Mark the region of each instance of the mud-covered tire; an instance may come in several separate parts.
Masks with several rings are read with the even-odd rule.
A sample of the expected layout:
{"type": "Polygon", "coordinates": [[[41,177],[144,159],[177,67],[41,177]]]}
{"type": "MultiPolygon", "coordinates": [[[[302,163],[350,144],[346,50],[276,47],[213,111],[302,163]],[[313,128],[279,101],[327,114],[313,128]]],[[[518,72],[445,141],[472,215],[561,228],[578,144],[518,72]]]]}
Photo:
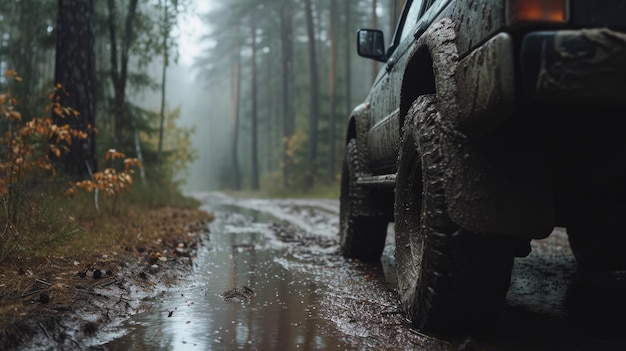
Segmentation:
{"type": "Polygon", "coordinates": [[[446,162],[440,146],[443,135],[440,118],[436,108],[436,96],[426,95],[418,98],[411,108],[405,122],[400,149],[396,182],[395,210],[396,256],[400,297],[407,316],[418,329],[429,332],[444,333],[474,331],[483,331],[494,320],[504,303],[510,282],[514,254],[512,245],[503,237],[481,235],[462,229],[452,221],[448,214],[445,193],[445,182],[446,162]]]}
{"type": "Polygon", "coordinates": [[[384,248],[388,223],[383,214],[370,209],[368,204],[376,200],[371,198],[372,192],[362,187],[357,184],[357,175],[362,171],[363,167],[358,156],[357,144],[355,139],[351,139],[346,146],[342,170],[340,204],[340,246],[343,257],[352,258],[368,261],[374,261],[380,259],[384,248]]]}
{"type": "Polygon", "coordinates": [[[626,245],[626,220],[624,216],[626,209],[619,198],[614,201],[603,199],[598,199],[586,202],[587,206],[577,208],[568,222],[567,230],[570,246],[580,268],[588,270],[604,271],[615,270],[626,270],[626,256],[624,252],[626,245]]]}

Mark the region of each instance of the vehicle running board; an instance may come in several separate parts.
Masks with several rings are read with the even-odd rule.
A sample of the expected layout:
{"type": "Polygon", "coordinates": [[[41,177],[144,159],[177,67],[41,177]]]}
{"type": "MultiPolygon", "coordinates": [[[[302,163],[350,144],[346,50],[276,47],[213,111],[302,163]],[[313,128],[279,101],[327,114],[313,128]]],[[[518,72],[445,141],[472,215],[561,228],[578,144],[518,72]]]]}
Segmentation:
{"type": "Polygon", "coordinates": [[[396,174],[388,174],[384,175],[365,175],[357,177],[357,184],[365,187],[386,188],[391,188],[395,187],[396,178],[396,174]]]}

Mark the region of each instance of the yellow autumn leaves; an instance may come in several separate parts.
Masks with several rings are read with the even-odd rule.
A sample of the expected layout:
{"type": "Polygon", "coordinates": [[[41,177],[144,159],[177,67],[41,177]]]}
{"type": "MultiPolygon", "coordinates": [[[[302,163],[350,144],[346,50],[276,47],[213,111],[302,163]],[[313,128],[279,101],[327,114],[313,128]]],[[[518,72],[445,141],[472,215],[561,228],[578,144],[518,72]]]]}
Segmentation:
{"type": "MultiPolygon", "coordinates": [[[[74,129],[69,124],[61,125],[56,124],[51,117],[33,118],[24,123],[21,114],[14,109],[18,101],[9,94],[3,92],[0,96],[0,124],[5,121],[4,133],[0,137],[0,196],[7,194],[11,185],[20,182],[34,180],[42,175],[34,170],[44,170],[51,176],[55,176],[55,168],[49,156],[60,157],[63,152],[69,152],[73,141],[89,138],[88,131],[97,134],[97,129],[90,125],[86,126],[85,130],[74,129]]],[[[110,149],[105,156],[105,162],[120,164],[124,170],[118,171],[112,167],[107,168],[102,171],[92,174],[91,179],[70,183],[66,195],[74,195],[82,190],[90,192],[97,189],[101,190],[106,197],[112,197],[129,190],[132,183],[133,167],[143,167],[137,158],[126,158],[123,153],[110,149]],[[124,159],[123,162],[113,162],[117,159],[124,159]]],[[[46,107],[45,111],[48,115],[52,113],[61,118],[71,117],[79,118],[78,111],[60,105],[53,92],[48,96],[53,102],[46,107]]],[[[6,76],[20,82],[21,79],[14,70],[7,70],[6,76]]],[[[56,90],[63,88],[57,84],[56,90]]]]}
{"type": "Polygon", "coordinates": [[[75,195],[81,191],[92,192],[96,190],[102,191],[105,197],[114,197],[122,193],[130,190],[130,186],[133,182],[132,175],[134,172],[133,167],[142,167],[141,162],[136,158],[125,158],[125,154],[110,148],[105,155],[105,162],[108,161],[112,162],[116,159],[123,159],[123,171],[118,171],[112,167],[105,168],[104,170],[93,174],[92,179],[70,183],[70,188],[66,191],[66,195],[70,196],[75,195]]]}

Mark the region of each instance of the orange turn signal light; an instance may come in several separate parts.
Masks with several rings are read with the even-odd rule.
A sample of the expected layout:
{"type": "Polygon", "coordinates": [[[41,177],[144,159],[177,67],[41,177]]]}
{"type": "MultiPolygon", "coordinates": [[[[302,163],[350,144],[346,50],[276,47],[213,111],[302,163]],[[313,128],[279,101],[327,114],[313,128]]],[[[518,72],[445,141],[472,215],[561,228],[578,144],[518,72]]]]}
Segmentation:
{"type": "Polygon", "coordinates": [[[514,25],[529,23],[541,23],[564,24],[569,20],[569,11],[568,0],[509,0],[507,3],[507,24],[514,25]]]}

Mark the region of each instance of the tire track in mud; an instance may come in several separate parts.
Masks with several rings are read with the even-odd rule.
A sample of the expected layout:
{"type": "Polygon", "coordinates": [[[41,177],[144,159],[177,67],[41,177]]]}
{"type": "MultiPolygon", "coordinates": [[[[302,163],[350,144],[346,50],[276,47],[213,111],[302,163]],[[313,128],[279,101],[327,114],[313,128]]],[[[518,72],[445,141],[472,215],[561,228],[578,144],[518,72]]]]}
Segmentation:
{"type": "Polygon", "coordinates": [[[397,295],[396,286],[393,230],[390,231],[382,260],[376,263],[366,263],[355,260],[346,260],[340,254],[338,244],[339,200],[259,199],[243,199],[233,198],[221,193],[208,193],[199,197],[205,204],[218,203],[252,210],[268,214],[278,220],[268,226],[278,240],[289,244],[286,254],[274,257],[273,261],[289,271],[301,274],[314,281],[317,287],[315,292],[319,297],[314,306],[319,316],[330,322],[333,330],[322,330],[326,333],[336,334],[354,350],[386,349],[397,350],[413,350],[417,347],[424,351],[447,350],[457,350],[461,342],[439,340],[419,333],[412,329],[404,318],[397,295]]]}
{"type": "Polygon", "coordinates": [[[463,335],[453,338],[426,336],[413,329],[405,319],[398,299],[393,225],[389,226],[383,258],[375,264],[343,259],[338,249],[338,200],[248,199],[231,197],[222,193],[202,193],[193,195],[203,202],[203,209],[216,215],[210,234],[195,260],[195,272],[188,283],[175,294],[164,294],[159,301],[154,301],[153,313],[141,316],[132,326],[135,330],[123,340],[107,345],[107,350],[125,350],[129,343],[143,349],[157,348],[165,343],[173,345],[172,350],[205,349],[276,350],[280,349],[343,350],[497,350],[501,351],[570,349],[591,350],[624,350],[626,343],[621,335],[624,328],[623,315],[626,311],[626,302],[622,301],[626,288],[625,273],[592,275],[576,272],[565,232],[559,228],[547,239],[533,243],[530,257],[516,260],[506,307],[492,332],[485,335],[463,335]],[[255,293],[243,301],[226,301],[222,294],[238,287],[248,287],[255,293]]]}

